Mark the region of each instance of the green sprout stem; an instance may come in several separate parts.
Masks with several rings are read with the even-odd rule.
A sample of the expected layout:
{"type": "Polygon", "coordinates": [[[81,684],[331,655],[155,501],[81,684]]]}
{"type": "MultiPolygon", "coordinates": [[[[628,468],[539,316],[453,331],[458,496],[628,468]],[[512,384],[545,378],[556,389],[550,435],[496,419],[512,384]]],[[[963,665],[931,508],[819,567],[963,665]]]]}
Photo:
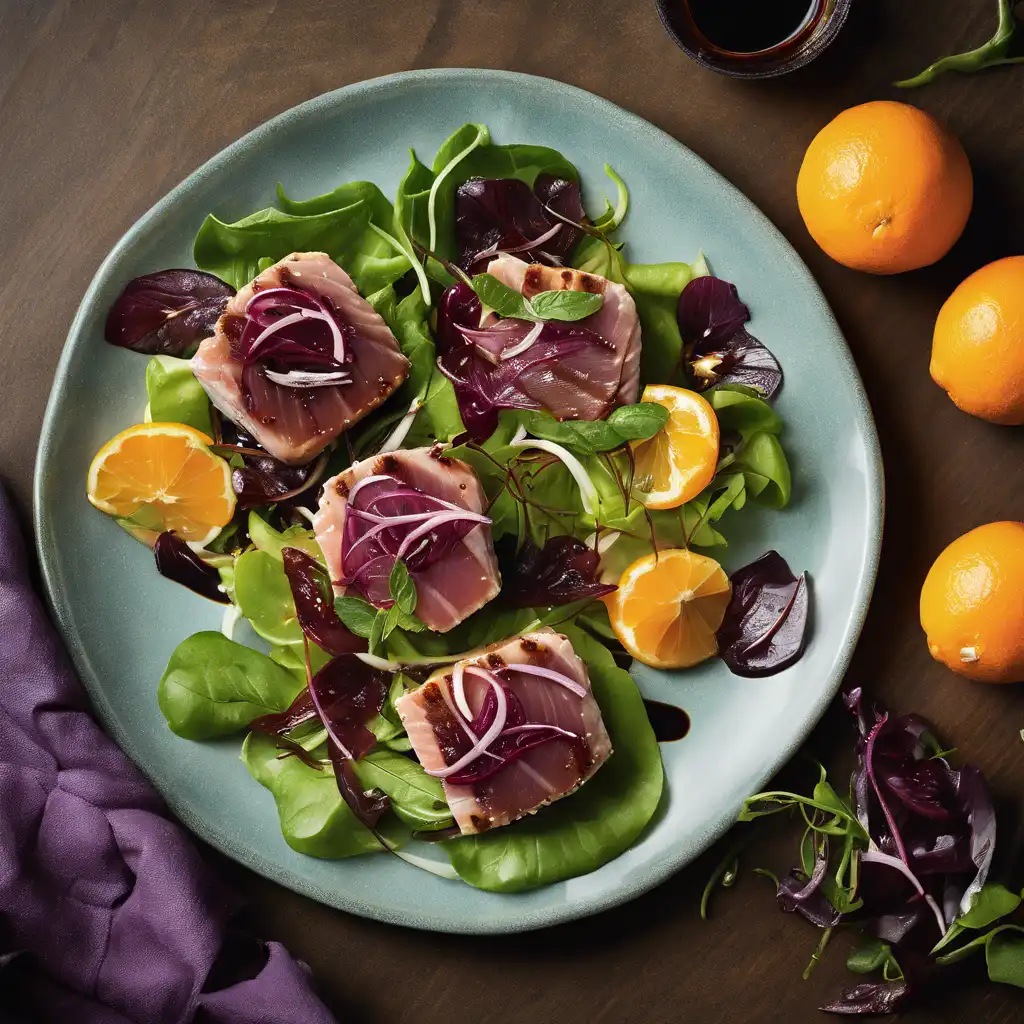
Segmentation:
{"type": "Polygon", "coordinates": [[[999,17],[997,31],[987,42],[972,50],[939,59],[914,77],[893,83],[900,88],[913,88],[928,84],[946,72],[972,73],[993,66],[1024,63],[1024,55],[1011,57],[1007,55],[1017,28],[1013,10],[1015,0],[997,0],[999,17]]]}

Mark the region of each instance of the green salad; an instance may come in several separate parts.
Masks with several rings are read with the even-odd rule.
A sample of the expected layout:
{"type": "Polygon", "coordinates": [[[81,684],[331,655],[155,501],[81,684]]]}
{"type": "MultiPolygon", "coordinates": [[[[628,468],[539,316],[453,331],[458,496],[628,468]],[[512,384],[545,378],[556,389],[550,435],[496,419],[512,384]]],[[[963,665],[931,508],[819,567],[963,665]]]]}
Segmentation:
{"type": "Polygon", "coordinates": [[[712,275],[702,252],[653,264],[632,264],[620,232],[629,210],[627,184],[607,165],[605,182],[586,182],[566,155],[542,146],[495,143],[486,125],[466,124],[430,155],[414,153],[393,201],[371,182],[349,182],[313,198],[296,198],[279,185],[275,204],[230,223],[210,213],[194,239],[195,270],[166,270],[131,280],[110,311],[106,340],[146,355],[147,420],[104,446],[90,470],[89,499],[153,549],[161,574],[224,606],[223,628],[189,635],[173,650],[156,696],[173,733],[196,743],[237,734],[248,771],[273,797],[287,844],[302,855],[331,859],[388,851],[420,867],[492,892],[520,892],[593,871],[634,845],[665,798],[658,738],[628,668],[633,657],[662,668],[682,668],[718,654],[732,672],[757,677],[788,668],[805,649],[808,584],[774,550],[727,577],[718,562],[732,519],[752,504],[780,510],[790,501],[791,481],[775,399],[783,374],[770,350],[745,329],[751,315],[732,284],[712,275]],[[157,448],[171,467],[148,494],[135,476],[157,448]],[[450,863],[424,853],[428,840],[450,863]]]}

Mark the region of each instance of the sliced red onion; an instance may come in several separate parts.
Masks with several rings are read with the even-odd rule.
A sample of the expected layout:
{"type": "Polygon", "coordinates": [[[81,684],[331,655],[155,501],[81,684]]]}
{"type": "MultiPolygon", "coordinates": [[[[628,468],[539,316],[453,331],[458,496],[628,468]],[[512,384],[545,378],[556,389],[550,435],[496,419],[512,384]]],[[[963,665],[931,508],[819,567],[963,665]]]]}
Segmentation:
{"type": "Polygon", "coordinates": [[[366,477],[359,481],[350,488],[347,497],[347,501],[351,505],[354,500],[356,495],[365,487],[373,483],[388,481],[398,484],[395,478],[389,475],[381,475],[379,474],[366,477]]]}
{"type": "Polygon", "coordinates": [[[502,736],[510,736],[528,732],[541,731],[541,730],[550,731],[568,738],[577,739],[579,738],[578,734],[557,725],[537,723],[509,727],[503,731],[502,736]]]}
{"type": "Polygon", "coordinates": [[[501,672],[518,672],[547,679],[568,689],[579,697],[584,698],[587,694],[587,689],[581,684],[567,675],[545,667],[528,664],[509,664],[496,671],[501,672]]]}
{"type": "Polygon", "coordinates": [[[402,542],[395,557],[397,561],[407,554],[412,543],[428,534],[438,527],[450,522],[461,521],[468,521],[476,523],[491,523],[489,517],[465,510],[461,512],[441,512],[409,533],[402,542]]]}
{"type": "MultiPolygon", "coordinates": [[[[487,749],[504,729],[507,713],[507,700],[503,686],[490,672],[477,666],[467,666],[468,670],[485,677],[492,688],[496,698],[497,706],[494,719],[489,727],[468,752],[452,764],[442,769],[434,770],[424,769],[432,776],[444,779],[458,772],[487,752],[487,749]]],[[[445,688],[441,687],[443,693],[445,688]]]]}
{"type": "Polygon", "coordinates": [[[383,671],[397,672],[401,670],[401,665],[397,662],[364,652],[355,652],[355,657],[371,667],[383,671]]]}
{"type": "Polygon", "coordinates": [[[512,254],[531,250],[549,240],[559,233],[563,227],[563,223],[558,223],[537,238],[518,245],[507,247],[499,247],[498,241],[476,254],[468,264],[473,267],[483,259],[503,253],[512,254]]]}
{"type": "Polygon", "coordinates": [[[532,249],[548,241],[560,232],[563,227],[563,223],[557,223],[541,235],[533,240],[517,246],[507,248],[502,251],[512,254],[532,249]]]}
{"type": "Polygon", "coordinates": [[[346,371],[320,373],[313,371],[305,371],[293,370],[283,373],[267,368],[265,370],[266,377],[275,383],[286,387],[301,388],[331,386],[348,384],[352,382],[351,374],[346,371]]]}
{"type": "Polygon", "coordinates": [[[377,454],[382,454],[400,449],[418,413],[423,405],[423,396],[418,395],[411,403],[407,412],[384,441],[379,449],[377,454]]]}
{"type": "Polygon", "coordinates": [[[321,300],[311,294],[290,288],[275,288],[255,293],[246,306],[245,314],[264,328],[249,347],[249,357],[269,337],[286,327],[306,319],[315,319],[327,324],[331,334],[335,361],[340,364],[345,362],[345,350],[343,334],[332,313],[321,300]],[[297,312],[266,322],[268,310],[285,306],[295,308],[297,312]]]}
{"type": "Polygon", "coordinates": [[[506,360],[519,355],[531,348],[538,339],[543,331],[545,322],[539,321],[534,326],[519,343],[503,351],[500,356],[500,360],[506,360]]]}
{"type": "Polygon", "coordinates": [[[451,685],[453,698],[458,709],[467,721],[472,721],[473,717],[466,698],[464,686],[464,674],[466,666],[464,662],[459,662],[454,665],[451,685]]]}

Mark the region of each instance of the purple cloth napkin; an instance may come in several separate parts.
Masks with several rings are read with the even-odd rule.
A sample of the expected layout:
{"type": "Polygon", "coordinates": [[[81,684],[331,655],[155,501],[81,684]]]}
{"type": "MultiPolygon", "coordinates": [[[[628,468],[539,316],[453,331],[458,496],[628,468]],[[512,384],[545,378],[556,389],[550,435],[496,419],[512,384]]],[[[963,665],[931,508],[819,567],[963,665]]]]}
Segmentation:
{"type": "Polygon", "coordinates": [[[239,902],[213,875],[182,828],[168,817],[160,800],[134,766],[91,718],[78,680],[28,578],[24,548],[6,496],[0,488],[0,1020],[88,1024],[332,1024],[334,1018],[311,990],[308,970],[277,943],[245,939],[229,925],[239,902]]]}

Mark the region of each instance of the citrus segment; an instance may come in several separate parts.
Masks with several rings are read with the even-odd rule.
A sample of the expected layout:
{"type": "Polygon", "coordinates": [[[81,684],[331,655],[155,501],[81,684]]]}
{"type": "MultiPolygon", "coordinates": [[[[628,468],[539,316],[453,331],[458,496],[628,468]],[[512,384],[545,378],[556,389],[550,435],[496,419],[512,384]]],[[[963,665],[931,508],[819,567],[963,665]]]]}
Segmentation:
{"type": "Polygon", "coordinates": [[[731,586],[725,572],[714,559],[685,550],[673,549],[642,557],[626,569],[615,592],[606,599],[611,624],[621,643],[639,661],[657,668],[680,668],[692,666],[718,653],[716,632],[721,624],[731,595],[731,586]]]}
{"type": "Polygon", "coordinates": [[[133,426],[118,434],[100,449],[90,466],[87,483],[87,495],[91,503],[109,515],[144,521],[149,532],[156,527],[177,532],[186,541],[205,543],[213,539],[234,513],[235,501],[229,464],[208,449],[213,440],[196,429],[180,424],[153,423],[133,426]]]}
{"type": "Polygon", "coordinates": [[[697,496],[714,477],[719,453],[719,426],[714,410],[704,398],[695,392],[667,385],[648,385],[640,400],[661,405],[669,410],[670,418],[663,428],[651,438],[633,444],[636,487],[645,494],[642,504],[654,509],[676,508],[697,496]]]}

